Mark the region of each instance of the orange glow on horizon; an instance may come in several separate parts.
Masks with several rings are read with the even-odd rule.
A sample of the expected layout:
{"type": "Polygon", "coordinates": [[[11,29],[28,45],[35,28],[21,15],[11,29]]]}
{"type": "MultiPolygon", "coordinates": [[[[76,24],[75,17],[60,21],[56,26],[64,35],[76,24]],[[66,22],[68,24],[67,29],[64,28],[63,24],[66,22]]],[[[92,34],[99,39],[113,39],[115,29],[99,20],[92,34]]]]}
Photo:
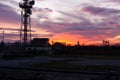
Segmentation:
{"type": "MultiPolygon", "coordinates": [[[[77,44],[79,40],[80,45],[84,45],[82,44],[87,45],[102,44],[102,40],[104,39],[99,40],[97,36],[95,36],[93,37],[97,40],[91,40],[91,38],[89,38],[89,39],[84,37],[84,35],[78,34],[80,35],[76,34],[78,35],[66,33],[65,32],[63,33],[54,33],[48,32],[44,29],[39,28],[37,27],[33,27],[32,25],[32,30],[34,30],[36,31],[31,33],[33,34],[44,35],[54,34],[53,35],[52,37],[50,36],[47,37],[50,39],[50,44],[52,44],[52,41],[57,42],[66,43],[66,45],[77,45],[77,44]]],[[[4,29],[0,31],[1,32],[5,29],[3,28],[7,28],[20,29],[20,24],[15,24],[17,23],[13,24],[14,23],[1,22],[0,24],[0,28],[2,28],[4,29]]],[[[114,37],[107,36],[103,35],[100,35],[100,36],[105,38],[105,40],[109,40],[110,42],[110,44],[115,44],[120,43],[120,35],[118,35],[114,37]]],[[[10,39],[10,41],[14,40],[12,41],[19,40],[19,36],[17,37],[9,37],[7,38],[6,36],[6,40],[9,41],[10,39]]],[[[5,30],[5,34],[15,33],[15,34],[19,32],[20,31],[5,30]]],[[[35,37],[37,36],[33,36],[31,37],[35,37]]]]}
{"type": "Polygon", "coordinates": [[[82,37],[84,36],[80,35],[75,35],[64,33],[60,33],[62,34],[57,34],[51,38],[50,39],[50,43],[55,42],[56,42],[66,43],[66,45],[77,45],[77,44],[79,40],[80,44],[82,44],[86,42],[87,40],[82,37]]]}

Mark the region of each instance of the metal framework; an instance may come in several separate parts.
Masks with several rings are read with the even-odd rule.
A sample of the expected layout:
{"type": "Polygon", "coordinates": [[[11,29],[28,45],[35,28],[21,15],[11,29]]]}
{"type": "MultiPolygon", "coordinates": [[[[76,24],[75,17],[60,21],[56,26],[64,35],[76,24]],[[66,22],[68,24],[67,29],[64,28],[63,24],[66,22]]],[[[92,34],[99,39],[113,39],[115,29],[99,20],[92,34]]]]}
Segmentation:
{"type": "Polygon", "coordinates": [[[32,8],[35,3],[35,1],[33,0],[23,0],[19,2],[19,7],[22,9],[21,14],[21,23],[20,36],[20,42],[24,44],[25,45],[29,44],[28,43],[28,41],[31,41],[31,21],[30,16],[32,13],[31,8],[32,10],[32,8]]]}

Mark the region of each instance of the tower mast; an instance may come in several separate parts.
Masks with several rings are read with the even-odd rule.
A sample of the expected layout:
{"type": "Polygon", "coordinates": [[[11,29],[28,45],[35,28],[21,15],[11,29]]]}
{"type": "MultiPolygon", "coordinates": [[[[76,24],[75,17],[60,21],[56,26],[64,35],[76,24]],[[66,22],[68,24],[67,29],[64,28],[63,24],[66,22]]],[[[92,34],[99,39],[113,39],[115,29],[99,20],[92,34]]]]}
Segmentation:
{"type": "Polygon", "coordinates": [[[25,45],[27,45],[29,40],[31,39],[31,25],[30,16],[32,13],[31,8],[32,10],[33,4],[34,6],[35,2],[34,0],[22,0],[21,2],[20,0],[19,7],[22,9],[21,14],[21,23],[20,36],[20,40],[22,41],[19,41],[25,45]],[[29,31],[29,36],[28,34],[29,31]]]}

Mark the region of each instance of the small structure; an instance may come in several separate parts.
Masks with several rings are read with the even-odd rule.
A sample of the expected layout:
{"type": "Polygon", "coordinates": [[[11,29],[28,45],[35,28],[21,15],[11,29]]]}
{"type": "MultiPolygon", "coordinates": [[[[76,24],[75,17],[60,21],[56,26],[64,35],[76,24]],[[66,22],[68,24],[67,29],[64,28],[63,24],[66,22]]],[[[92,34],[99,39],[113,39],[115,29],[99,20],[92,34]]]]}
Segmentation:
{"type": "Polygon", "coordinates": [[[109,41],[107,40],[103,40],[103,45],[105,46],[109,46],[109,41]]]}
{"type": "Polygon", "coordinates": [[[80,47],[80,42],[78,40],[77,45],[77,47],[80,47]]]}
{"type": "Polygon", "coordinates": [[[35,39],[31,40],[31,44],[32,48],[36,49],[37,50],[50,50],[50,48],[49,39],[47,38],[33,38],[35,39]]]}
{"type": "Polygon", "coordinates": [[[51,46],[55,49],[56,49],[60,50],[65,47],[65,44],[60,42],[56,42],[51,46]]]}

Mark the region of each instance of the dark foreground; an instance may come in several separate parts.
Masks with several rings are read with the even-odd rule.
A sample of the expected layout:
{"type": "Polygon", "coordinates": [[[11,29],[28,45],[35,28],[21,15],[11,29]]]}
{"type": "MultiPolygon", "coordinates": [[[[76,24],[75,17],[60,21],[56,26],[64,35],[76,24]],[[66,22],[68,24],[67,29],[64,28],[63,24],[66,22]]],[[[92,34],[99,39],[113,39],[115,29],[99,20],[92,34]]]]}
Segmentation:
{"type": "Polygon", "coordinates": [[[24,68],[8,67],[0,67],[0,80],[120,80],[120,72],[109,71],[107,72],[92,72],[84,71],[70,70],[50,69],[30,68],[24,68]]]}

